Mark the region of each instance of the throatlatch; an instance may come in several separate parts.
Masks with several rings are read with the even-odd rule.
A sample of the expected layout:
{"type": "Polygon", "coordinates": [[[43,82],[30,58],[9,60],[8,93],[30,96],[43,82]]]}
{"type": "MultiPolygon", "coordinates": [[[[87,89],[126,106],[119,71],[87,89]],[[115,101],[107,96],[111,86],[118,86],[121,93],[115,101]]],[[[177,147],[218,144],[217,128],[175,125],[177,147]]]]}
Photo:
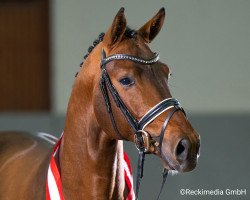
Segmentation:
{"type": "MultiPolygon", "coordinates": [[[[105,52],[102,48],[101,57],[101,76],[99,84],[105,101],[106,107],[110,117],[113,126],[117,135],[117,139],[124,139],[117,126],[115,120],[112,110],[109,94],[110,93],[116,105],[120,110],[133,130],[135,135],[135,143],[137,148],[139,152],[136,183],[136,199],[138,199],[139,189],[141,180],[143,176],[143,169],[145,157],[145,154],[151,152],[149,150],[152,145],[161,153],[162,143],[165,131],[170,120],[174,113],[179,110],[185,113],[179,102],[173,98],[169,98],[165,99],[153,107],[139,120],[134,117],[128,109],[114,86],[111,81],[105,66],[110,62],[116,60],[128,60],[144,65],[151,65],[155,63],[159,60],[159,54],[155,52],[153,57],[149,59],[144,59],[136,57],[131,55],[125,54],[115,54],[107,57],[105,52]],[[156,137],[152,137],[149,133],[145,131],[146,126],[153,122],[156,118],[171,108],[171,110],[163,124],[160,134],[156,137]]],[[[159,199],[162,189],[167,177],[168,171],[164,169],[162,185],[157,199],[159,199]]]]}

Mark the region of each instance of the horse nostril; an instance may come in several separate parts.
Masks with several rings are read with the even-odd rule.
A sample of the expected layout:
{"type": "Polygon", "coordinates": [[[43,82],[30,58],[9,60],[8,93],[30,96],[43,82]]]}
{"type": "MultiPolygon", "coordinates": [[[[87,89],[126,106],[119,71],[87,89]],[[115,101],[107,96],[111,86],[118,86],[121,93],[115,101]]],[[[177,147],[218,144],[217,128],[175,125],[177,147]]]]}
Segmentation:
{"type": "Polygon", "coordinates": [[[176,156],[178,160],[186,160],[188,153],[190,145],[190,142],[186,139],[181,139],[176,148],[176,156]]]}

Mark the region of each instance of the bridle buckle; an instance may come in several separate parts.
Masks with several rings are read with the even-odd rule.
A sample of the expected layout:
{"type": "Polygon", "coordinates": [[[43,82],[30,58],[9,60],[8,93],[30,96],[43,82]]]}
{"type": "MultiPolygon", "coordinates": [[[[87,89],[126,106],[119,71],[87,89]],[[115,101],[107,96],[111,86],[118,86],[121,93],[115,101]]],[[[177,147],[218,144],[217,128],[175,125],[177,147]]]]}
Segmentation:
{"type": "Polygon", "coordinates": [[[136,147],[139,151],[143,151],[145,153],[150,153],[151,140],[151,136],[146,131],[142,130],[138,130],[136,134],[134,136],[134,140],[136,147]]]}

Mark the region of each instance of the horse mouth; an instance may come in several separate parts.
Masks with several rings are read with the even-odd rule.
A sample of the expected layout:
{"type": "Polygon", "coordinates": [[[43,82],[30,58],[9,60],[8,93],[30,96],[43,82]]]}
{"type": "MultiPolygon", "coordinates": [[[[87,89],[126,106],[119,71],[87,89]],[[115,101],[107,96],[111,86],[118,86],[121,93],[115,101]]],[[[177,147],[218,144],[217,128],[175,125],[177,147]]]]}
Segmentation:
{"type": "Polygon", "coordinates": [[[164,168],[173,174],[182,173],[188,172],[194,170],[197,164],[198,156],[198,155],[195,157],[193,157],[181,162],[177,161],[178,160],[168,158],[166,157],[162,158],[162,163],[164,168]]]}

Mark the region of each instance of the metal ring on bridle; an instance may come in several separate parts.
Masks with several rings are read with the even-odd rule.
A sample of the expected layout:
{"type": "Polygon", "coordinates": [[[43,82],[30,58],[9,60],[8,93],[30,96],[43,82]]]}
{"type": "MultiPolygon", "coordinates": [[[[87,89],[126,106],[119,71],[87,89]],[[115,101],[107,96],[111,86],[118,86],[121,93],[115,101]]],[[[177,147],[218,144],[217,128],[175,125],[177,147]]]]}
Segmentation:
{"type": "Polygon", "coordinates": [[[134,136],[134,140],[136,147],[139,150],[137,151],[142,151],[146,153],[149,153],[149,149],[151,145],[151,137],[148,132],[147,132],[143,130],[139,130],[134,136]]]}

